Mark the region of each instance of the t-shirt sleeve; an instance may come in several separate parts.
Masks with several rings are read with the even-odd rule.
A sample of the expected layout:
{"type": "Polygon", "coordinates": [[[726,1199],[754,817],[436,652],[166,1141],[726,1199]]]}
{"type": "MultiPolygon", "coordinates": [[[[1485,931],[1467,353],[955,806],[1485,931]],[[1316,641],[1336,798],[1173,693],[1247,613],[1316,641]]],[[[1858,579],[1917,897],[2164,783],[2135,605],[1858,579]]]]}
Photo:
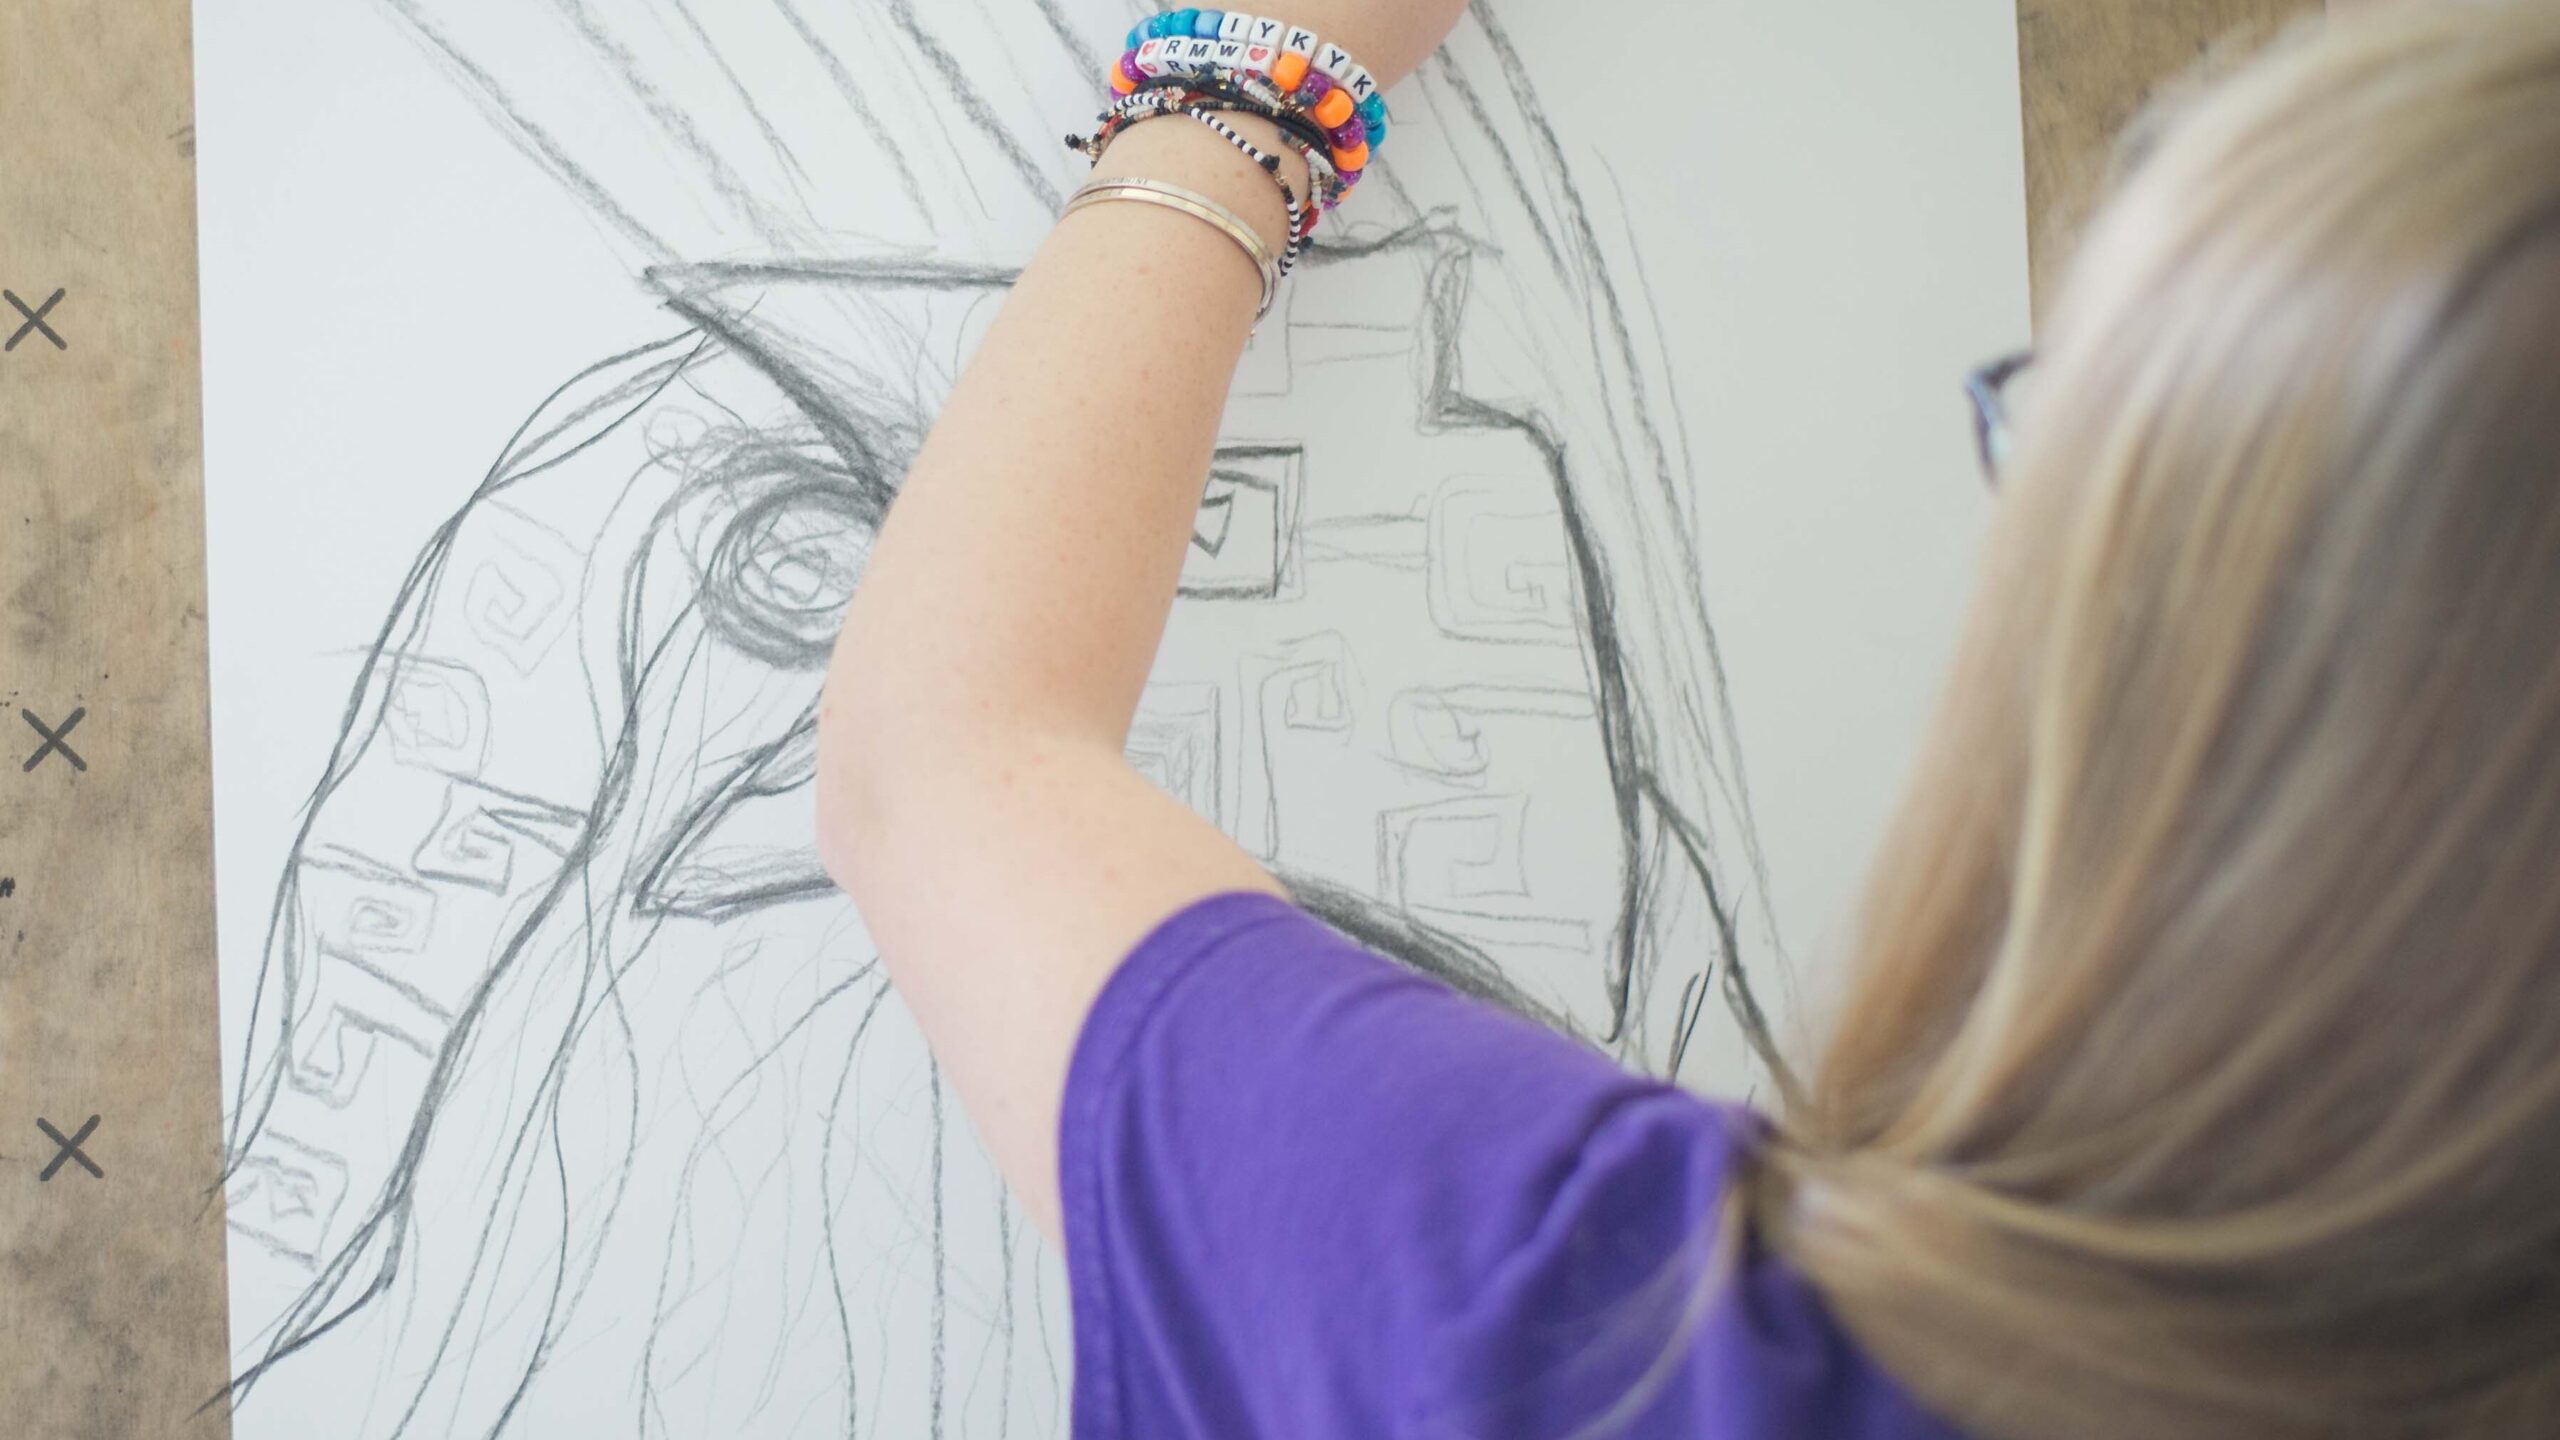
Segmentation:
{"type": "Polygon", "coordinates": [[[1530,1434],[1624,1392],[1662,1352],[1666,1330],[1647,1315],[1674,1311],[1719,1210],[1725,1175],[1748,1120],[1623,1070],[1593,1050],[1366,951],[1274,896],[1230,895],[1204,900],[1171,918],[1133,952],[1099,998],[1075,1050],[1062,1113],[1061,1180],[1075,1335],[1074,1433],[1080,1437],[1337,1437],[1436,1433],[1461,1414],[1467,1434],[1530,1434]]]}

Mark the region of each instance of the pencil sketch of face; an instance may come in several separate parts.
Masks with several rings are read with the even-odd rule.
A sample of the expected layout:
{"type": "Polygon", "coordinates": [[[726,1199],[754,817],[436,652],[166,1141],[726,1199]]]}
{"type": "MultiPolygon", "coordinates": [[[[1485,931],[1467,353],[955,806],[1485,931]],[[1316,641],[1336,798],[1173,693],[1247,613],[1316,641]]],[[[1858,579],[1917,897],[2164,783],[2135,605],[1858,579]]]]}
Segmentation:
{"type": "MultiPolygon", "coordinates": [[[[1134,9],[1100,0],[709,4],[645,0],[602,9],[388,0],[426,54],[624,242],[669,322],[665,340],[603,359],[519,416],[489,417],[496,460],[425,547],[383,626],[280,882],[232,1130],[229,1183],[243,1432],[330,1395],[347,1434],[1049,1434],[1063,1431],[1065,1292],[960,1117],[811,846],[814,706],[836,626],[906,464],[977,332],[1076,179],[1058,133],[1086,114],[1134,9]]],[[[1598,223],[1494,19],[1481,13],[1398,95],[1390,153],[1248,352],[1194,533],[1177,610],[1130,743],[1135,763],[1270,863],[1313,909],[1393,955],[1661,1072],[1693,1045],[1762,1043],[1747,967],[1777,958],[1690,539],[1689,478],[1628,240],[1598,223]]]]}

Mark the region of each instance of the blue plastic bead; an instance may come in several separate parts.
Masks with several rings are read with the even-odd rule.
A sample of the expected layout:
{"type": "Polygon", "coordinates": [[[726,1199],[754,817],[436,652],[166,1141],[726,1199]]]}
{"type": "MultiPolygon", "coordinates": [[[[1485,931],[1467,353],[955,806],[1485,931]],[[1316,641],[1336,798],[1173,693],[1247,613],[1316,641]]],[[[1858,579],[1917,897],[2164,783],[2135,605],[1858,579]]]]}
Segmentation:
{"type": "Polygon", "coordinates": [[[1184,12],[1174,11],[1157,14],[1151,22],[1156,38],[1169,38],[1188,35],[1188,21],[1182,18],[1184,12]]]}
{"type": "Polygon", "coordinates": [[[1358,105],[1358,111],[1362,119],[1373,128],[1385,124],[1387,117],[1382,93],[1374,90],[1358,105]]]}
{"type": "Polygon", "coordinates": [[[1147,23],[1142,21],[1129,32],[1124,49],[1129,50],[1135,50],[1148,38],[1147,31],[1147,23]]]}
{"type": "Polygon", "coordinates": [[[1172,12],[1169,18],[1168,32],[1170,36],[1177,38],[1189,37],[1200,12],[1196,9],[1183,9],[1172,12]]]}
{"type": "Polygon", "coordinates": [[[1195,38],[1217,39],[1224,19],[1224,11],[1204,9],[1195,12],[1197,17],[1193,23],[1192,34],[1195,38]]]}

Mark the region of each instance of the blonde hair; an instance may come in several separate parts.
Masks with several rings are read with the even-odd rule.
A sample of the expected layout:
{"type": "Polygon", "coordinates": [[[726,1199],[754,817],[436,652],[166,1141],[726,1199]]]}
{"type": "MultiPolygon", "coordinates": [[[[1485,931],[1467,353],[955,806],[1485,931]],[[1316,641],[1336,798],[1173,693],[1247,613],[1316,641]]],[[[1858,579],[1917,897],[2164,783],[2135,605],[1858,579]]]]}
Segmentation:
{"type": "Polygon", "coordinates": [[[2306,36],[2197,100],[2159,136],[2091,237],[2050,330],[1958,670],[1869,893],[1849,1007],[1748,1193],[1755,1235],[1812,1277],[1851,1334],[1936,1411],[1986,1437],[2453,1436],[2560,1433],[2560,5],[2394,5],[2306,36]]]}

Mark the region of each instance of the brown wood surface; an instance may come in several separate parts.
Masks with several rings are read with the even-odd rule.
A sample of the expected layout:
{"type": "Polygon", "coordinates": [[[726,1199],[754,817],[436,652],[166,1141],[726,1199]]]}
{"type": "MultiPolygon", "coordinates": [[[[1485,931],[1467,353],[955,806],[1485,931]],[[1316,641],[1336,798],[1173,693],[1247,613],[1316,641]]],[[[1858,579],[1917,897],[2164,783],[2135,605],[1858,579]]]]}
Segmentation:
{"type": "MultiPolygon", "coordinates": [[[[215,1002],[189,25],[187,0],[0,0],[0,285],[37,308],[58,288],[65,295],[46,316],[68,349],[30,331],[0,361],[0,734],[12,742],[0,752],[0,1434],[37,1440],[225,1435],[222,1407],[197,1408],[223,1386],[228,1360],[220,1202],[220,1091],[215,1002]],[[58,1158],[37,1118],[73,1135],[94,1114],[100,1123],[82,1146],[104,1178],[58,1158]],[[45,741],[22,709],[61,732],[86,769],[57,751],[23,768],[45,741]]],[[[2113,136],[2151,93],[2223,43],[2235,54],[2317,0],[2018,0],[2026,163],[2037,294],[2048,294],[2105,172],[2113,136]]],[[[24,320],[0,302],[0,341],[24,320]]]]}
{"type": "Polygon", "coordinates": [[[2037,314],[2044,313],[2109,169],[2115,137],[2163,84],[2200,71],[2210,73],[2243,59],[2290,20],[2323,8],[2319,0],[2019,0],[2018,16],[2031,266],[2037,314]]]}
{"type": "Polygon", "coordinates": [[[28,1440],[226,1435],[221,1406],[195,1414],[227,1379],[207,709],[190,33],[188,0],[0,0],[0,286],[41,310],[64,349],[1,299],[0,412],[0,1154],[0,1435],[28,1440]],[[80,1148],[104,1174],[93,1176],[37,1127],[40,1117],[72,1137],[93,1114],[99,1122],[80,1148]],[[26,715],[59,732],[81,763],[52,750],[26,715]]]}

